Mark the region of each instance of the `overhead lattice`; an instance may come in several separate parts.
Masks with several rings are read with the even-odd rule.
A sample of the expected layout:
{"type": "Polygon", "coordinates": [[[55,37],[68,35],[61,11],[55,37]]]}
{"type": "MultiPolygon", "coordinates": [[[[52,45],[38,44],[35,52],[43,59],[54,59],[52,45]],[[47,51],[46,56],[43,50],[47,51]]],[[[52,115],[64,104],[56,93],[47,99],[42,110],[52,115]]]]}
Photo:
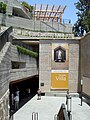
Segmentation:
{"type": "Polygon", "coordinates": [[[59,5],[60,6],[56,6],[52,5],[54,6],[50,6],[47,4],[48,5],[44,5],[40,4],[42,5],[36,5],[35,3],[34,14],[34,18],[38,20],[49,21],[54,21],[62,23],[62,14],[63,14],[66,7],[65,5],[64,7],[59,5]]]}

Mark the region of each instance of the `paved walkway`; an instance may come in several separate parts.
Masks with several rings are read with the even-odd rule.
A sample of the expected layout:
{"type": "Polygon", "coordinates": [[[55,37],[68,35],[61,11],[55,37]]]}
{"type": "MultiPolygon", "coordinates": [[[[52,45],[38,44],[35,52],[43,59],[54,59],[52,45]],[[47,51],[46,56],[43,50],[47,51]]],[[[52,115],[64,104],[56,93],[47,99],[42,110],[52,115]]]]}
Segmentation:
{"type": "MultiPolygon", "coordinates": [[[[38,112],[39,118],[38,120],[54,120],[54,115],[57,114],[60,108],[62,103],[65,103],[65,97],[61,97],[47,96],[42,96],[42,99],[41,100],[37,100],[37,96],[34,97],[29,101],[21,108],[14,114],[14,120],[32,120],[32,113],[34,112],[38,112]]],[[[83,103],[82,107],[80,104],[80,99],[75,97],[73,97],[72,100],[72,120],[90,120],[90,106],[88,105],[84,102],[83,103]]]]}

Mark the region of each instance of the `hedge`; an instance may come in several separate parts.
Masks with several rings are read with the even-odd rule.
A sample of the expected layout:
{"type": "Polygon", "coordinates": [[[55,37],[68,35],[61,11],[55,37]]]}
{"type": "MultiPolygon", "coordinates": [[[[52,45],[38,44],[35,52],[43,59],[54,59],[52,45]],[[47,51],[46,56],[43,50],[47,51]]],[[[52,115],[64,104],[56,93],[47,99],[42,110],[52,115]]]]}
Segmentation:
{"type": "Polygon", "coordinates": [[[38,53],[36,52],[34,52],[25,48],[18,45],[16,45],[18,52],[23,54],[28,55],[31,57],[37,58],[38,57],[38,53]]]}

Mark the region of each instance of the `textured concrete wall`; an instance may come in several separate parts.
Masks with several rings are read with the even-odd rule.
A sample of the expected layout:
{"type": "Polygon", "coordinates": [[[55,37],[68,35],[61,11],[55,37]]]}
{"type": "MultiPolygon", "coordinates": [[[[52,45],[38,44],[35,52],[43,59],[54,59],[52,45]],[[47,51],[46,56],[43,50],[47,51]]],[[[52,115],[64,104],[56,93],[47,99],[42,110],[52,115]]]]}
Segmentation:
{"type": "Polygon", "coordinates": [[[3,48],[0,52],[0,107],[1,105],[0,110],[0,116],[1,120],[8,120],[9,115],[9,111],[8,107],[9,103],[9,88],[10,74],[11,64],[10,57],[11,59],[10,50],[11,52],[10,47],[10,43],[9,42],[5,44],[3,48]]]}
{"type": "Polygon", "coordinates": [[[90,96],[90,33],[88,33],[85,37],[81,39],[80,43],[80,47],[81,51],[80,50],[81,55],[80,53],[81,57],[80,61],[81,65],[81,78],[83,81],[83,92],[89,96],[90,96]]]}
{"type": "Polygon", "coordinates": [[[27,55],[19,54],[16,47],[13,45],[11,45],[11,61],[12,61],[16,62],[14,61],[18,62],[24,62],[25,64],[25,68],[21,69],[12,69],[10,70],[11,74],[10,82],[11,81],[18,80],[19,79],[26,78],[31,76],[38,75],[38,72],[37,63],[36,59],[28,56],[27,55]]]}
{"type": "Polygon", "coordinates": [[[69,44],[69,80],[68,78],[69,86],[69,90],[72,92],[78,92],[78,80],[79,64],[79,40],[66,40],[62,39],[64,40],[40,40],[39,53],[39,85],[42,91],[43,92],[47,92],[51,91],[51,59],[52,55],[51,57],[52,53],[52,43],[65,43],[69,44]],[[44,83],[44,86],[41,86],[41,83],[44,83]]]}
{"type": "Polygon", "coordinates": [[[9,120],[9,91],[7,90],[5,94],[4,94],[0,100],[0,120],[9,120]]]}
{"type": "Polygon", "coordinates": [[[74,38],[74,35],[70,33],[71,34],[67,33],[68,34],[54,32],[39,32],[41,31],[38,32],[34,31],[36,32],[32,31],[31,31],[27,29],[26,29],[15,28],[17,27],[13,28],[13,34],[11,34],[15,37],[16,35],[16,38],[20,39],[18,38],[22,39],[20,38],[24,39],[31,39],[31,37],[35,39],[36,38],[41,38],[39,39],[46,38],[44,39],[49,38],[47,39],[51,38],[49,39],[53,38],[51,39],[55,38],[59,38],[57,39],[62,38],[74,38]],[[26,38],[26,37],[27,37],[28,38],[26,38]]]}
{"type": "Polygon", "coordinates": [[[44,93],[45,92],[50,91],[51,79],[50,81],[51,77],[51,46],[49,42],[49,44],[45,43],[42,43],[45,41],[40,41],[39,50],[39,83],[41,83],[38,85],[42,88],[41,89],[44,93]],[[42,83],[44,83],[44,87],[41,87],[42,86],[40,85],[42,83]]]}
{"type": "Polygon", "coordinates": [[[69,87],[70,91],[74,92],[78,92],[78,87],[79,73],[79,44],[73,44],[73,41],[72,44],[69,44],[69,87]]]}
{"type": "Polygon", "coordinates": [[[4,27],[1,26],[1,34],[0,34],[0,51],[3,47],[6,42],[8,42],[10,40],[10,34],[12,32],[12,27],[10,27],[8,28],[6,27],[6,29],[4,27]],[[4,30],[5,29],[5,30],[4,30]]]}
{"type": "Polygon", "coordinates": [[[6,43],[0,52],[0,107],[1,105],[0,110],[0,116],[1,120],[8,120],[8,118],[7,118],[9,114],[8,107],[9,103],[8,105],[9,101],[8,99],[9,97],[9,92],[6,91],[9,91],[9,84],[12,80],[13,81],[20,79],[23,79],[31,76],[38,75],[37,63],[36,59],[25,55],[19,54],[17,50],[16,46],[12,45],[10,42],[6,42],[6,43]],[[25,64],[25,68],[15,69],[11,69],[11,61],[22,62],[26,63],[25,64]]]}
{"type": "Polygon", "coordinates": [[[2,23],[3,13],[2,15],[0,12],[0,26],[2,23]]]}
{"type": "Polygon", "coordinates": [[[64,30],[66,33],[70,32],[68,33],[72,33],[72,25],[70,24],[64,24],[65,26],[64,30]]]}
{"type": "Polygon", "coordinates": [[[0,0],[0,1],[10,5],[11,6],[21,7],[20,6],[20,2],[19,4],[18,0],[9,0],[11,1],[7,0],[0,0]]]}
{"type": "Polygon", "coordinates": [[[11,59],[10,61],[11,55],[10,43],[8,41],[4,46],[2,50],[0,52],[0,98],[4,95],[2,94],[6,94],[5,93],[9,88],[10,75],[11,63],[11,59]]]}
{"type": "Polygon", "coordinates": [[[51,23],[53,22],[44,22],[37,20],[36,21],[32,20],[19,17],[14,16],[2,15],[0,12],[0,24],[3,24],[9,27],[11,26],[16,27],[18,27],[31,30],[42,31],[56,31],[63,32],[72,33],[72,26],[68,24],[66,25],[62,25],[55,22],[51,23]]]}

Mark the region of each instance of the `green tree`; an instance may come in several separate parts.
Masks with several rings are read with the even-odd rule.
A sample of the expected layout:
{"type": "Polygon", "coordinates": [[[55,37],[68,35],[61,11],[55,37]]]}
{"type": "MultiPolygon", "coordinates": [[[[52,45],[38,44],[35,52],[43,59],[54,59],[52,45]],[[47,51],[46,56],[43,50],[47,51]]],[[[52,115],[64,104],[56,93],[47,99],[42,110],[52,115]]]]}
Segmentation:
{"type": "Polygon", "coordinates": [[[27,2],[23,1],[22,4],[24,7],[28,8],[28,9],[30,13],[33,11],[33,6],[29,5],[27,2]]]}
{"type": "Polygon", "coordinates": [[[86,33],[90,31],[90,0],[80,0],[76,3],[75,4],[77,10],[78,8],[77,17],[78,15],[78,20],[76,22],[73,27],[73,31],[76,37],[77,36],[82,36],[85,30],[86,33]]]}
{"type": "Polygon", "coordinates": [[[7,5],[2,2],[0,2],[0,12],[2,13],[6,13],[6,9],[7,5]]]}

